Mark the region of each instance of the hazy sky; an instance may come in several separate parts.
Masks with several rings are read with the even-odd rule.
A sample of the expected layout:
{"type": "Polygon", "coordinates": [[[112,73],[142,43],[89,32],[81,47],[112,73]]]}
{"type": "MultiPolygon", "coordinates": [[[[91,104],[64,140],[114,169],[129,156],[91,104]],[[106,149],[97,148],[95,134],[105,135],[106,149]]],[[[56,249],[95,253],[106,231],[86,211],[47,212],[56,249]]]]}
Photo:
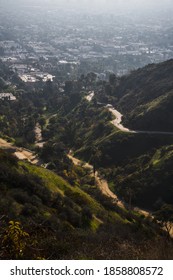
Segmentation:
{"type": "Polygon", "coordinates": [[[173,0],[0,0],[0,4],[5,4],[5,5],[17,7],[17,4],[28,5],[37,5],[53,7],[59,5],[63,6],[65,8],[70,9],[68,8],[83,9],[101,11],[111,11],[112,13],[118,11],[123,11],[140,10],[138,11],[150,10],[167,9],[173,8],[173,0]]]}
{"type": "MultiPolygon", "coordinates": [[[[169,4],[169,5],[173,5],[173,1],[171,0],[13,0],[13,2],[21,2],[39,3],[46,3],[50,4],[54,3],[54,4],[59,2],[60,3],[64,3],[65,6],[67,3],[72,5],[74,4],[79,6],[88,5],[90,6],[97,5],[99,9],[100,4],[102,6],[104,5],[105,7],[110,5],[112,6],[116,6],[129,7],[133,5],[137,5],[139,7],[153,6],[157,7],[159,5],[165,6],[169,4]]],[[[8,2],[8,0],[0,0],[1,1],[8,2]]]]}

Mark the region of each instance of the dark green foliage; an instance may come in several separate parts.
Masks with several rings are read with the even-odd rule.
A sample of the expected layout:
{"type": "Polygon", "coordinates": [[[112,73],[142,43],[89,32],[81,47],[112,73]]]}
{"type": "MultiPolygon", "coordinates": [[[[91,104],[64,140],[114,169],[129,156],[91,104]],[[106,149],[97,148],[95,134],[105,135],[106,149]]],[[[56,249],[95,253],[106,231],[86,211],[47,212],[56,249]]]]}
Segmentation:
{"type": "Polygon", "coordinates": [[[119,83],[115,85],[113,90],[115,99],[114,101],[115,105],[124,115],[124,121],[125,125],[131,128],[138,130],[170,131],[173,131],[173,112],[172,108],[173,104],[173,82],[172,78],[173,68],[173,60],[169,60],[160,64],[152,64],[145,67],[132,72],[130,75],[123,77],[119,80],[119,83]]]}

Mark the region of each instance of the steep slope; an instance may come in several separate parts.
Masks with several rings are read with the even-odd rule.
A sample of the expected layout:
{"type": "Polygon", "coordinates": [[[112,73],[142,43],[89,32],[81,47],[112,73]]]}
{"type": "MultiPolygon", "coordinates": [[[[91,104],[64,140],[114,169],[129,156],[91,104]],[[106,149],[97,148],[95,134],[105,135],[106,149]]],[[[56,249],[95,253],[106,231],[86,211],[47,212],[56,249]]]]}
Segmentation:
{"type": "Polygon", "coordinates": [[[172,205],[173,197],[173,188],[172,184],[173,178],[172,166],[173,162],[173,146],[171,145],[169,146],[164,146],[158,149],[155,149],[149,152],[138,157],[132,159],[118,167],[114,167],[106,174],[110,178],[110,182],[112,189],[122,197],[128,204],[130,198],[132,205],[138,205],[139,207],[143,207],[152,211],[159,209],[165,204],[172,205]]]}
{"type": "MultiPolygon", "coordinates": [[[[159,247],[158,245],[161,240],[166,240],[157,226],[151,220],[123,210],[111,203],[111,200],[100,194],[98,189],[94,187],[93,182],[88,185],[71,185],[65,180],[51,171],[30,164],[22,161],[18,161],[15,157],[6,152],[0,151],[0,177],[1,181],[0,186],[1,195],[0,200],[0,220],[1,224],[0,233],[0,241],[1,245],[0,254],[0,258],[4,259],[19,258],[15,254],[16,247],[12,246],[13,238],[8,244],[3,236],[7,236],[7,225],[10,220],[21,222],[24,229],[30,237],[24,247],[20,258],[25,259],[41,258],[62,259],[135,259],[162,258],[166,252],[168,258],[172,258],[172,241],[169,241],[169,251],[159,247]]],[[[76,167],[79,173],[83,172],[83,177],[86,181],[88,177],[81,167],[76,167]]]]}
{"type": "Polygon", "coordinates": [[[3,151],[0,151],[0,155],[1,163],[0,161],[1,195],[1,215],[6,215],[12,219],[17,219],[19,215],[21,219],[25,224],[25,218],[33,219],[36,222],[43,220],[47,217],[47,220],[56,219],[58,224],[61,220],[62,215],[62,221],[67,221],[74,227],[82,227],[81,218],[82,208],[86,206],[91,210],[91,215],[94,214],[96,215],[103,210],[102,206],[89,195],[83,191],[76,185],[72,186],[65,180],[51,171],[22,161],[18,161],[17,158],[3,151]],[[59,213],[58,218],[56,215],[57,208],[59,213]],[[11,204],[8,208],[5,205],[11,204]],[[66,210],[70,213],[67,216],[66,210]]]}
{"type": "Polygon", "coordinates": [[[120,110],[124,115],[124,123],[129,127],[138,130],[148,130],[169,131],[173,131],[173,78],[173,60],[170,60],[160,64],[153,64],[137,70],[133,72],[128,76],[122,77],[120,81],[119,85],[114,88],[114,94],[118,99],[118,103],[116,104],[120,110]]]}

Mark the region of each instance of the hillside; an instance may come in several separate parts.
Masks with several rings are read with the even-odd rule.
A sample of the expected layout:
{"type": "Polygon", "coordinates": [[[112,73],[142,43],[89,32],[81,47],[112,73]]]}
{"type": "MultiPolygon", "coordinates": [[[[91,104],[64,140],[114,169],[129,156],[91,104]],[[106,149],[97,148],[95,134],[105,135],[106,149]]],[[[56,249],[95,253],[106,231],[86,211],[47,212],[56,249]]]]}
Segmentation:
{"type": "MultiPolygon", "coordinates": [[[[121,78],[110,76],[109,82],[97,81],[95,75],[90,74],[92,81],[84,77],[76,81],[66,81],[61,92],[58,83],[48,83],[35,89],[25,88],[20,83],[11,88],[17,98],[14,103],[7,100],[0,100],[1,113],[0,118],[1,131],[0,136],[8,141],[1,140],[0,161],[0,220],[1,224],[0,235],[1,248],[0,253],[0,258],[13,259],[35,259],[39,258],[58,259],[172,259],[173,245],[169,234],[162,228],[168,223],[173,221],[173,191],[172,187],[173,135],[124,132],[115,127],[112,122],[113,117],[106,105],[110,103],[124,114],[124,122],[127,127],[137,129],[172,131],[171,127],[172,119],[167,122],[168,128],[163,128],[161,122],[157,122],[158,115],[164,119],[168,118],[165,112],[172,116],[171,103],[172,94],[171,92],[172,82],[170,73],[172,69],[172,60],[158,65],[150,65],[121,78]],[[11,235],[11,230],[17,221],[30,237],[31,242],[24,242],[22,252],[16,248],[11,235]],[[92,171],[83,164],[75,166],[69,157],[69,153],[93,166],[92,171]],[[107,190],[112,194],[112,199],[104,194],[98,184],[98,179],[106,183],[107,190]],[[36,130],[38,126],[42,144],[38,146],[36,130]],[[11,152],[18,156],[22,151],[28,154],[18,160],[11,152]],[[94,93],[90,99],[86,98],[94,89],[94,93]],[[154,115],[149,119],[149,110],[154,115]],[[135,211],[136,207],[140,207],[142,211],[135,211]],[[146,211],[151,212],[150,216],[145,215],[146,211]],[[121,203],[117,204],[117,195],[121,203]],[[164,68],[166,73],[161,75],[164,68]],[[150,127],[146,124],[150,120],[150,127]],[[11,220],[11,226],[8,225],[11,220]]],[[[22,238],[28,236],[24,234],[22,238]]]]}
{"type": "Polygon", "coordinates": [[[168,241],[170,247],[169,252],[163,248],[158,248],[157,243],[164,238],[164,234],[160,231],[158,226],[149,219],[140,216],[132,212],[130,213],[112,204],[111,200],[101,195],[98,190],[94,185],[92,181],[89,184],[89,178],[86,171],[78,166],[76,172],[83,172],[83,179],[88,180],[88,185],[71,185],[65,180],[51,171],[20,161],[6,152],[1,151],[0,156],[1,162],[0,175],[1,181],[0,186],[1,190],[0,207],[1,226],[0,233],[1,248],[0,253],[1,258],[20,258],[24,259],[33,258],[70,259],[110,259],[163,258],[172,258],[172,242],[168,241]],[[10,220],[20,222],[30,238],[23,247],[22,255],[18,253],[15,246],[11,247],[13,243],[7,243],[9,236],[4,240],[3,236],[10,220]]]}
{"type": "Polygon", "coordinates": [[[171,145],[169,146],[164,146],[160,148],[151,150],[151,151],[144,153],[137,157],[133,158],[127,162],[124,162],[124,164],[112,167],[112,169],[108,171],[105,170],[107,177],[109,177],[112,188],[121,198],[122,196],[128,204],[130,198],[132,205],[137,205],[146,209],[150,209],[151,211],[155,211],[161,208],[165,204],[172,205],[173,210],[172,200],[173,202],[173,190],[172,186],[173,174],[172,170],[173,158],[173,146],[171,145]]]}
{"type": "Polygon", "coordinates": [[[114,94],[117,98],[117,105],[120,110],[124,115],[124,123],[129,127],[138,130],[173,131],[173,83],[172,77],[173,73],[173,60],[170,60],[160,64],[152,64],[140,69],[133,72],[128,76],[126,76],[120,79],[119,85],[114,88],[114,94]]]}

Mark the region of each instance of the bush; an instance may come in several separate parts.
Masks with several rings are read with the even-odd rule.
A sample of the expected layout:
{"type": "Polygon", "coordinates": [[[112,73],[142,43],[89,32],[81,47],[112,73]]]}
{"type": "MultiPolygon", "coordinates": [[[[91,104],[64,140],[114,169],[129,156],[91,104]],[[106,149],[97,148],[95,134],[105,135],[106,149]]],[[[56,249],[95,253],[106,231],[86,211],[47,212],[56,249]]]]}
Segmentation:
{"type": "Polygon", "coordinates": [[[38,209],[37,207],[32,205],[33,204],[27,203],[26,203],[23,208],[22,213],[21,211],[21,215],[23,215],[27,217],[31,217],[37,215],[38,213],[38,209]]]}

